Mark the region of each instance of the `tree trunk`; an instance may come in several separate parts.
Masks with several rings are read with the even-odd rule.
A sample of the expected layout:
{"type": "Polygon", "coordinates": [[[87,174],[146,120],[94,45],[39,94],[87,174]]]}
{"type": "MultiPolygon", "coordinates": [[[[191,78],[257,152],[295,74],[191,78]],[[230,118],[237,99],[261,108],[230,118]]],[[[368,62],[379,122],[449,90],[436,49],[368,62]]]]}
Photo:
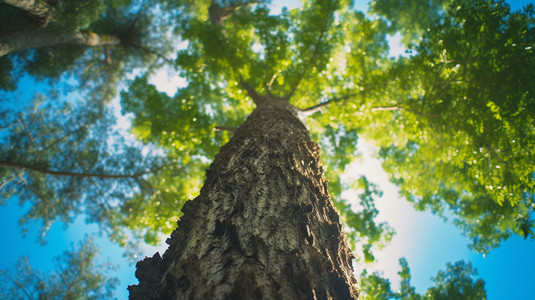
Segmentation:
{"type": "Polygon", "coordinates": [[[42,0],[2,0],[7,4],[18,8],[24,10],[33,15],[41,19],[45,20],[49,20],[52,16],[54,14],[54,10],[46,1],[42,0]]]}
{"type": "Polygon", "coordinates": [[[167,241],[170,246],[161,258],[158,253],[137,263],[136,275],[140,283],[129,287],[130,299],[357,299],[358,293],[352,266],[353,256],[346,242],[337,213],[331,202],[319,157],[319,147],[309,139],[308,132],[299,120],[292,106],[278,99],[266,98],[235,133],[233,138],[222,148],[207,172],[206,180],[199,196],[185,204],[182,210],[184,214],[178,223],[178,227],[167,241]]]}
{"type": "Polygon", "coordinates": [[[117,45],[121,43],[120,39],[112,35],[101,35],[90,32],[84,33],[60,33],[46,32],[33,31],[29,32],[21,32],[0,37],[0,57],[1,57],[10,53],[32,48],[50,47],[62,44],[68,44],[85,45],[90,47],[112,45],[117,45]]]}

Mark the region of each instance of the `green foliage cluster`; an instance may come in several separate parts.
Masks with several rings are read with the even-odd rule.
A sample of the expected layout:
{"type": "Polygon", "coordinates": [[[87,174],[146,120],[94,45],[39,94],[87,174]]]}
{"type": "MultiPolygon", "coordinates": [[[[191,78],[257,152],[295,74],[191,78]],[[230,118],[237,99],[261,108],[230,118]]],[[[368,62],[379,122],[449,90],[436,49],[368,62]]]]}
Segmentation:
{"type": "Polygon", "coordinates": [[[504,2],[466,1],[451,1],[441,16],[441,21],[430,27],[422,36],[419,45],[414,47],[416,55],[398,60],[385,76],[392,78],[392,84],[385,87],[385,93],[397,109],[387,122],[380,120],[370,127],[371,136],[381,148],[380,156],[384,161],[384,167],[401,189],[401,193],[419,209],[428,209],[442,215],[451,215],[455,222],[472,241],[472,248],[480,252],[487,252],[512,234],[533,235],[528,224],[535,205],[533,192],[534,188],[535,135],[534,118],[535,102],[532,70],[534,66],[532,45],[535,41],[533,6],[526,7],[524,11],[512,13],[504,2]],[[394,135],[383,135],[388,130],[394,135]]]}
{"type": "Polygon", "coordinates": [[[376,223],[375,218],[379,212],[375,206],[374,201],[382,196],[382,192],[378,190],[376,186],[368,181],[363,175],[350,187],[359,193],[358,197],[360,201],[356,207],[354,207],[344,200],[335,200],[335,205],[340,215],[343,222],[346,226],[346,234],[353,249],[358,253],[362,250],[362,255],[365,263],[370,263],[376,261],[371,248],[380,248],[388,244],[395,232],[385,222],[381,223],[376,223]]]}
{"type": "Polygon", "coordinates": [[[87,237],[76,246],[55,258],[56,270],[45,273],[31,267],[27,257],[21,257],[13,270],[8,269],[0,270],[0,297],[7,299],[110,299],[118,282],[118,278],[110,278],[105,274],[116,267],[109,263],[105,264],[97,263],[96,260],[99,250],[96,246],[92,237],[87,237]]]}
{"type": "Polygon", "coordinates": [[[444,10],[447,6],[449,1],[445,0],[415,1],[401,0],[376,0],[370,2],[370,13],[382,16],[389,22],[389,33],[394,34],[399,32],[402,36],[402,43],[408,46],[417,44],[419,39],[425,32],[430,31],[430,27],[439,23],[444,14],[444,10]]]}
{"type": "Polygon", "coordinates": [[[477,300],[488,299],[484,288],[485,282],[481,279],[474,280],[472,277],[477,275],[477,271],[469,262],[459,261],[453,264],[448,263],[446,267],[446,271],[439,271],[436,276],[431,279],[435,285],[431,287],[422,295],[418,294],[410,283],[411,277],[410,270],[407,262],[403,257],[399,261],[401,269],[398,273],[401,279],[399,291],[395,292],[391,290],[390,281],[384,278],[378,273],[369,274],[365,271],[361,276],[361,284],[360,294],[361,299],[372,299],[377,300],[381,299],[428,300],[439,300],[456,299],[477,300]]]}

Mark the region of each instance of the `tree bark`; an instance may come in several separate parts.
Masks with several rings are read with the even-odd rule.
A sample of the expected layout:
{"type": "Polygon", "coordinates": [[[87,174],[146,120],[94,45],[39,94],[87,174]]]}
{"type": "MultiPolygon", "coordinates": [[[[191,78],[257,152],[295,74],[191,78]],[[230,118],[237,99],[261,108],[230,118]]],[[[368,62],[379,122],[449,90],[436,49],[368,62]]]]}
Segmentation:
{"type": "Polygon", "coordinates": [[[48,32],[32,31],[30,32],[21,32],[0,37],[0,57],[15,52],[27,49],[49,47],[64,44],[68,44],[85,45],[91,47],[117,45],[121,43],[120,39],[118,37],[111,35],[101,35],[90,32],[84,33],[58,33],[48,32]]]}
{"type": "Polygon", "coordinates": [[[24,10],[33,15],[39,18],[46,20],[50,19],[54,12],[54,8],[49,5],[46,1],[42,0],[3,0],[3,2],[7,4],[18,8],[24,10]]]}
{"type": "Polygon", "coordinates": [[[138,262],[136,274],[140,284],[129,287],[130,299],[357,299],[358,292],[352,266],[353,256],[345,240],[338,214],[331,202],[319,157],[319,146],[310,140],[308,132],[299,120],[294,107],[283,101],[269,97],[260,104],[243,125],[237,129],[232,139],[222,148],[207,172],[205,183],[198,197],[184,205],[178,226],[167,241],[169,247],[161,258],[158,252],[151,258],[138,262]]]}

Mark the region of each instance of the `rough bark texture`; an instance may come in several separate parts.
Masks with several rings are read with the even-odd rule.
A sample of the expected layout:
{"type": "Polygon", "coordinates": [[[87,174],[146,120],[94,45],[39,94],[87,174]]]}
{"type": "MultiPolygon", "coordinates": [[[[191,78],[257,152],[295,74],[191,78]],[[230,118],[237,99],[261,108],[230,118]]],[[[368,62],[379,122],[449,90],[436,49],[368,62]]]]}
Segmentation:
{"type": "Polygon", "coordinates": [[[136,276],[141,283],[129,287],[130,299],[356,299],[358,295],[352,264],[353,257],[342,232],[339,217],[332,204],[320,163],[318,146],[310,140],[308,133],[289,104],[275,99],[266,99],[252,114],[220,152],[207,172],[207,178],[199,196],[185,204],[182,211],[184,215],[178,223],[178,227],[167,241],[170,246],[161,258],[158,253],[137,263],[136,276]]]}
{"type": "Polygon", "coordinates": [[[10,53],[32,48],[38,48],[49,47],[64,44],[70,44],[85,45],[91,47],[117,45],[121,43],[120,39],[111,35],[101,35],[89,32],[85,33],[66,33],[62,34],[36,31],[32,31],[30,32],[21,32],[0,37],[0,57],[1,57],[10,53]]]}

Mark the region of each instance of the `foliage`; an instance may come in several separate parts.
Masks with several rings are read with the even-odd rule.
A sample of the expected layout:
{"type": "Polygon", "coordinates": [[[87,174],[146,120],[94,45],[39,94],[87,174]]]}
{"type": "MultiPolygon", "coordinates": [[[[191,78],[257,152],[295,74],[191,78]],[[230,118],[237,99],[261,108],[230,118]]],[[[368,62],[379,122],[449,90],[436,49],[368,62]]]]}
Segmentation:
{"type": "MultiPolygon", "coordinates": [[[[215,139],[210,126],[238,125],[252,109],[253,94],[270,94],[285,100],[309,113],[322,110],[307,121],[311,134],[323,147],[331,194],[348,225],[357,231],[356,222],[347,221],[354,215],[374,217],[373,207],[354,213],[340,196],[343,187],[338,176],[354,156],[357,133],[379,146],[385,169],[401,189],[401,193],[419,209],[428,209],[443,216],[453,216],[454,221],[471,240],[473,249],[485,253],[515,232],[526,236],[531,234],[530,212],[533,208],[533,127],[533,75],[532,70],[533,8],[528,6],[525,11],[511,14],[503,2],[474,1],[434,2],[409,8],[406,2],[402,8],[375,0],[373,8],[389,19],[367,19],[362,13],[354,11],[347,2],[319,1],[304,2],[301,8],[272,15],[266,5],[239,2],[227,10],[213,3],[202,10],[186,14],[182,20],[182,39],[188,42],[186,48],[178,52],[177,66],[188,85],[172,97],[159,94],[141,78],[134,81],[131,89],[123,95],[124,110],[135,114],[133,131],[142,140],[157,144],[187,158],[196,156],[199,161],[209,161],[214,153],[203,149],[217,149],[225,139],[215,139]],[[408,35],[413,56],[389,60],[386,35],[400,29],[408,35]],[[412,9],[423,11],[433,20],[422,20],[416,29],[406,28],[412,9]],[[191,137],[187,120],[204,124],[204,132],[193,129],[195,141],[191,137]],[[161,138],[171,128],[179,138],[161,138]],[[391,13],[386,8],[399,9],[399,14],[391,13]],[[222,18],[222,11],[231,11],[222,18]]],[[[391,234],[385,227],[370,242],[386,241],[391,234]]],[[[383,228],[375,223],[371,228],[383,228]]],[[[182,11],[188,11],[186,3],[182,11]]]]}
{"type": "Polygon", "coordinates": [[[363,175],[355,183],[351,188],[355,190],[360,194],[358,196],[360,201],[356,207],[348,204],[347,201],[335,201],[335,205],[341,217],[342,222],[346,225],[346,234],[353,249],[359,253],[361,252],[365,263],[372,263],[375,259],[372,252],[372,246],[379,249],[388,244],[394,234],[393,229],[389,227],[387,223],[380,223],[378,224],[374,221],[379,211],[375,208],[374,201],[383,195],[373,183],[369,182],[363,175]]]}
{"type": "Polygon", "coordinates": [[[94,47],[66,44],[36,49],[30,49],[0,58],[0,89],[12,90],[16,84],[16,79],[20,73],[26,72],[41,80],[56,80],[64,75],[76,78],[80,83],[80,87],[88,88],[97,91],[93,97],[102,101],[114,97],[117,83],[136,68],[143,68],[147,74],[154,68],[170,61],[166,56],[171,48],[169,40],[162,38],[171,22],[166,17],[154,18],[157,8],[147,9],[149,3],[126,0],[103,1],[99,0],[83,1],[82,5],[71,1],[57,1],[56,14],[44,28],[34,26],[24,21],[25,15],[15,9],[8,7],[15,14],[7,15],[1,23],[0,35],[18,35],[22,40],[26,32],[51,33],[62,35],[82,32],[97,33],[104,38],[117,37],[120,41],[120,45],[94,47]],[[12,28],[5,27],[3,24],[20,24],[12,28]],[[16,69],[11,68],[14,61],[20,66],[16,69]]]}
{"type": "Polygon", "coordinates": [[[435,300],[458,299],[477,300],[486,299],[486,292],[484,288],[485,283],[481,278],[474,281],[473,276],[477,275],[477,271],[473,268],[469,262],[459,261],[452,265],[449,262],[446,267],[446,271],[439,271],[436,276],[431,279],[435,285],[431,287],[422,295],[416,293],[415,289],[410,283],[411,276],[407,261],[403,257],[399,261],[401,269],[398,273],[401,279],[400,288],[398,292],[391,291],[390,281],[381,277],[379,273],[367,274],[366,270],[361,277],[361,288],[360,290],[362,299],[385,299],[435,300]]]}
{"type": "Polygon", "coordinates": [[[447,264],[447,271],[439,271],[433,280],[437,286],[428,289],[426,296],[429,299],[468,299],[473,300],[486,298],[486,293],[484,289],[484,282],[481,278],[475,281],[470,277],[473,275],[477,275],[477,271],[472,267],[470,263],[465,263],[464,261],[460,261],[453,264],[447,264]]]}
{"type": "MultiPolygon", "coordinates": [[[[57,120],[57,105],[50,105],[50,116],[42,110],[25,114],[19,121],[7,116],[5,125],[20,129],[10,134],[1,155],[13,155],[20,149],[21,161],[68,168],[80,172],[112,172],[144,175],[107,182],[94,178],[58,178],[26,171],[21,179],[16,171],[4,167],[2,171],[8,180],[1,192],[18,192],[40,212],[28,216],[49,221],[59,217],[69,220],[89,202],[92,206],[87,211],[91,219],[100,222],[117,240],[125,240],[116,228],[126,227],[152,244],[172,230],[182,205],[198,192],[207,165],[232,134],[219,129],[239,126],[255,107],[254,98],[269,95],[292,103],[301,116],[311,115],[306,121],[312,137],[320,144],[330,191],[355,249],[362,250],[364,261],[373,261],[373,248],[385,244],[393,234],[388,225],[374,221],[378,212],[373,203],[382,194],[364,178],[358,178],[352,187],[360,191],[359,203],[350,203],[342,198],[342,191],[352,185],[342,182],[340,175],[356,156],[356,144],[359,136],[376,144],[385,169],[407,199],[419,209],[427,209],[445,217],[450,217],[472,241],[473,249],[485,253],[513,234],[533,237],[534,181],[534,68],[533,49],[535,30],[532,5],[512,14],[504,1],[469,0],[398,1],[374,0],[370,10],[381,17],[368,17],[352,8],[352,1],[315,0],[303,1],[302,7],[273,14],[265,1],[161,1],[152,10],[128,1],[115,2],[85,10],[79,25],[64,21],[69,31],[88,30],[121,36],[122,46],[110,49],[91,49],[75,46],[65,46],[29,51],[28,60],[22,64],[14,63],[26,59],[20,54],[1,60],[2,70],[16,66],[40,78],[55,78],[67,74],[95,89],[86,112],[70,114],[55,126],[44,126],[51,120],[57,120]],[[110,99],[118,80],[142,65],[149,72],[163,60],[171,44],[182,41],[174,66],[187,85],[171,96],[157,91],[144,72],[129,82],[129,88],[121,93],[122,111],[132,117],[131,133],[157,157],[154,162],[144,161],[138,150],[113,150],[108,159],[103,157],[110,147],[103,135],[111,123],[91,115],[95,99],[110,99]],[[411,56],[389,59],[387,35],[401,31],[411,56]],[[59,126],[76,131],[84,122],[94,124],[91,131],[85,129],[64,139],[59,126]],[[40,149],[55,140],[63,142],[46,155],[40,149]],[[152,17],[158,11],[177,18],[159,21],[152,17]],[[34,187],[34,191],[15,186],[19,179],[23,187],[34,187]],[[44,191],[52,197],[38,197],[44,191]]],[[[370,274],[362,286],[382,287],[369,294],[387,299],[399,294],[389,292],[389,282],[370,274]]],[[[419,298],[411,286],[407,263],[402,263],[402,294],[407,297],[419,298]]],[[[46,30],[61,30],[63,16],[59,14],[46,30]]],[[[13,82],[4,76],[0,81],[6,88],[13,88],[13,82]]],[[[14,14],[8,18],[15,24],[25,23],[14,14]]],[[[461,265],[461,269],[472,275],[469,265],[461,265]]],[[[436,281],[449,282],[454,279],[443,277],[436,281]]],[[[437,286],[436,297],[444,293],[437,286]]]]}
{"type": "Polygon", "coordinates": [[[380,157],[384,159],[384,167],[401,189],[401,193],[419,209],[427,209],[445,216],[451,215],[455,222],[472,241],[472,248],[480,252],[487,252],[512,234],[530,235],[530,214],[535,207],[533,195],[534,186],[534,154],[535,129],[532,125],[535,106],[535,91],[531,82],[535,79],[532,70],[534,66],[532,47],[535,37],[533,6],[526,7],[524,11],[512,13],[504,2],[474,1],[452,1],[438,23],[423,34],[421,43],[414,48],[417,54],[409,58],[400,58],[385,76],[389,79],[385,92],[393,111],[387,119],[373,120],[369,136],[381,147],[380,157]],[[395,132],[393,135],[383,135],[385,131],[395,132]]]}
{"type": "MultiPolygon", "coordinates": [[[[101,105],[85,105],[81,103],[73,104],[56,99],[55,103],[40,95],[36,95],[33,101],[18,112],[7,109],[2,112],[1,124],[3,141],[0,145],[0,172],[2,180],[0,191],[2,198],[1,205],[5,205],[12,195],[16,195],[21,204],[30,203],[30,209],[19,222],[25,231],[31,220],[38,220],[42,222],[42,238],[52,223],[59,219],[67,224],[83,213],[89,222],[97,223],[112,239],[124,245],[127,237],[126,232],[141,227],[146,225],[132,222],[142,217],[156,219],[158,215],[158,211],[140,210],[146,208],[148,204],[133,206],[133,202],[142,202],[158,193],[160,184],[151,185],[152,177],[159,173],[158,180],[163,181],[176,176],[174,169],[167,169],[164,158],[144,153],[137,145],[129,144],[116,133],[111,130],[115,120],[101,105]]],[[[138,230],[136,235],[140,236],[147,235],[146,230],[138,230]]]]}
{"type": "Polygon", "coordinates": [[[0,297],[7,299],[110,299],[118,282],[117,278],[109,278],[105,274],[115,267],[110,264],[100,264],[95,261],[99,249],[95,246],[92,238],[86,237],[78,246],[66,251],[61,255],[55,258],[57,269],[48,273],[44,273],[37,269],[32,269],[27,257],[21,257],[13,270],[0,270],[0,297]]]}
{"type": "MultiPolygon", "coordinates": [[[[305,5],[302,10],[284,11],[278,16],[270,14],[267,5],[244,2],[229,3],[227,7],[208,5],[206,11],[195,11],[182,16],[182,39],[187,40],[187,47],[178,53],[177,66],[188,83],[187,87],[181,89],[172,97],[158,91],[148,83],[145,77],[139,77],[131,82],[129,90],[121,94],[123,112],[134,114],[132,131],[141,141],[163,148],[167,156],[176,159],[177,165],[187,170],[194,182],[202,182],[202,173],[194,171],[193,167],[202,167],[215,156],[218,148],[228,140],[229,132],[213,131],[221,126],[230,127],[238,126],[252,110],[252,91],[269,94],[288,99],[295,105],[313,105],[316,99],[325,99],[324,91],[337,86],[347,89],[354,73],[345,70],[346,51],[336,49],[344,42],[341,38],[345,30],[351,30],[355,40],[354,48],[370,45],[370,51],[385,52],[387,48],[384,38],[385,28],[381,22],[375,23],[365,20],[364,15],[347,9],[338,21],[333,13],[343,5],[332,1],[317,1],[305,5]],[[355,28],[345,24],[342,19],[352,20],[356,17],[355,28]],[[383,28],[382,35],[372,32],[375,25],[383,28]],[[213,17],[227,11],[232,11],[221,20],[213,17]],[[363,42],[359,29],[367,29],[363,42]],[[371,46],[376,38],[383,38],[378,45],[371,46]],[[338,73],[336,79],[325,74],[338,73]],[[205,16],[211,10],[210,20],[205,16]],[[191,162],[195,164],[191,167],[186,165],[191,162]],[[319,32],[319,36],[310,33],[319,32]]],[[[370,235],[362,246],[367,260],[374,260],[371,251],[372,245],[381,245],[391,238],[392,232],[384,224],[376,225],[373,220],[377,213],[372,202],[376,192],[367,188],[362,198],[362,212],[355,212],[341,197],[342,186],[339,176],[354,157],[358,130],[353,126],[334,125],[332,120],[312,120],[312,134],[325,150],[322,158],[328,167],[326,175],[330,182],[330,193],[341,211],[353,238],[370,235]]],[[[377,68],[377,64],[362,55],[353,62],[357,74],[365,74],[368,68],[377,68]]],[[[186,5],[181,11],[189,12],[186,5]]]]}
{"type": "Polygon", "coordinates": [[[431,27],[440,22],[443,15],[445,6],[448,4],[448,0],[412,1],[402,0],[375,0],[370,2],[370,13],[382,16],[389,21],[389,30],[392,34],[398,32],[402,34],[402,42],[409,47],[418,43],[418,39],[426,32],[431,30],[431,27]]]}

